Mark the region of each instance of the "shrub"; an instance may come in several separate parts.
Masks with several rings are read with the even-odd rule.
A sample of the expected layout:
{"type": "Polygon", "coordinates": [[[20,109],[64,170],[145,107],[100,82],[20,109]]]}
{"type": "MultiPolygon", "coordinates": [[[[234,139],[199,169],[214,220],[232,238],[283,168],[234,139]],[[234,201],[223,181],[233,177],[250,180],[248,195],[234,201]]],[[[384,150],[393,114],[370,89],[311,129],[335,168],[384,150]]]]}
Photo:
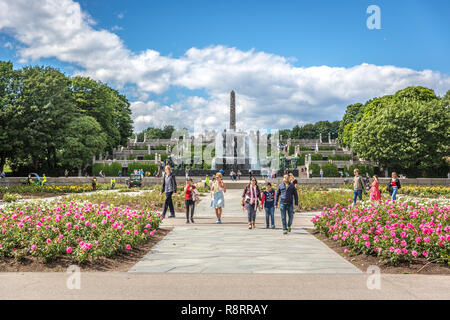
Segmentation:
{"type": "Polygon", "coordinates": [[[322,151],[330,151],[335,150],[335,147],[320,147],[319,145],[319,150],[322,151]]]}
{"type": "Polygon", "coordinates": [[[148,155],[144,155],[143,159],[146,160],[155,160],[155,154],[146,154],[148,155]]]}
{"type": "Polygon", "coordinates": [[[366,165],[356,165],[352,166],[348,167],[350,168],[345,167],[344,169],[344,173],[347,171],[352,178],[354,176],[353,172],[356,167],[359,171],[359,175],[364,176],[365,176],[366,172],[369,173],[369,176],[372,177],[374,173],[374,171],[373,167],[366,165]]]}
{"type": "Polygon", "coordinates": [[[128,172],[131,173],[135,170],[139,170],[141,169],[145,172],[150,172],[152,176],[155,175],[158,170],[158,165],[154,163],[143,163],[133,162],[128,164],[128,172]]]}
{"type": "Polygon", "coordinates": [[[349,155],[332,155],[328,156],[328,159],[338,161],[348,161],[352,159],[353,158],[349,155]]]}
{"type": "Polygon", "coordinates": [[[94,176],[98,176],[100,171],[101,170],[102,170],[104,175],[107,176],[112,177],[117,176],[118,172],[123,170],[122,169],[122,165],[118,162],[114,162],[110,164],[106,163],[107,164],[98,163],[94,164],[92,171],[92,172],[94,176]]]}
{"type": "Polygon", "coordinates": [[[338,177],[339,175],[338,169],[336,165],[328,163],[329,164],[326,164],[322,165],[322,169],[325,177],[338,177]]]}
{"type": "Polygon", "coordinates": [[[19,194],[15,193],[5,193],[2,199],[3,201],[4,202],[9,203],[17,201],[21,199],[21,196],[19,194]]]}
{"type": "Polygon", "coordinates": [[[311,154],[311,160],[314,161],[319,161],[323,160],[323,156],[320,154],[311,154]]]}
{"type": "MultiPolygon", "coordinates": [[[[313,177],[320,177],[320,166],[317,164],[310,164],[309,169],[310,170],[312,169],[313,172],[312,173],[313,177]]],[[[308,173],[309,175],[309,172],[308,173]]]]}

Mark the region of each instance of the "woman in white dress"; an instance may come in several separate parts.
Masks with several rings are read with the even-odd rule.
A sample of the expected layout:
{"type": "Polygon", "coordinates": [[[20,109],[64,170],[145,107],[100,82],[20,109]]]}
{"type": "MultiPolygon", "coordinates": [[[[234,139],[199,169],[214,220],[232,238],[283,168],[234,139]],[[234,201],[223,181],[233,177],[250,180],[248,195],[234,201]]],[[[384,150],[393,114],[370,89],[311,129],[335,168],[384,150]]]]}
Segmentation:
{"type": "Polygon", "coordinates": [[[214,207],[216,216],[217,218],[217,223],[221,223],[222,209],[225,205],[224,200],[224,193],[226,192],[226,188],[224,183],[222,179],[222,174],[217,172],[216,177],[216,178],[211,188],[211,196],[212,200],[211,203],[211,207],[214,207]]]}

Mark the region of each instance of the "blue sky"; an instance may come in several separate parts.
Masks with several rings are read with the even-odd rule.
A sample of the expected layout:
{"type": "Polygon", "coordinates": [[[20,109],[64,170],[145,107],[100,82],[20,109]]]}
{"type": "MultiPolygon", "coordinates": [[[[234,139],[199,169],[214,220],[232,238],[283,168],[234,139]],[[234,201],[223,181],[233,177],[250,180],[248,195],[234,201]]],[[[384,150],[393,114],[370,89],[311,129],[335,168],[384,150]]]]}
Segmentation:
{"type": "Polygon", "coordinates": [[[251,122],[259,126],[290,127],[298,123],[340,119],[347,104],[394,92],[408,85],[427,85],[441,94],[450,89],[450,64],[448,59],[450,51],[450,1],[423,1],[414,0],[378,1],[349,0],[343,1],[284,1],[250,0],[238,1],[172,0],[158,1],[82,0],[77,2],[70,0],[18,0],[13,4],[5,0],[0,0],[0,7],[4,6],[4,23],[0,22],[0,60],[12,60],[17,67],[27,64],[43,64],[55,66],[70,74],[83,74],[115,86],[128,95],[133,104],[136,130],[152,125],[173,124],[192,128],[194,119],[201,118],[202,125],[213,127],[222,126],[229,90],[236,89],[238,97],[238,126],[251,122]],[[374,4],[381,8],[381,30],[369,30],[366,25],[368,6],[374,4]],[[74,18],[81,26],[66,25],[58,26],[48,17],[61,17],[65,21],[74,18]],[[8,12],[17,11],[19,17],[8,21],[8,12]],[[261,116],[261,110],[275,117],[277,122],[261,116]],[[82,43],[85,37],[95,39],[91,44],[82,43]],[[99,57],[104,55],[106,62],[99,64],[99,57]],[[73,40],[78,33],[80,43],[73,40]]]}
{"type": "Polygon", "coordinates": [[[450,1],[423,1],[413,0],[379,1],[305,1],[229,0],[225,1],[187,0],[142,1],[136,0],[126,1],[114,0],[112,1],[81,1],[82,7],[90,13],[100,26],[107,29],[118,26],[124,29],[116,31],[132,51],[140,51],[151,47],[165,55],[181,56],[188,48],[215,45],[223,45],[238,48],[245,51],[253,48],[259,50],[297,59],[296,65],[305,66],[327,65],[348,67],[365,62],[380,65],[391,64],[418,70],[429,69],[450,73],[450,63],[448,58],[450,53],[450,1]],[[370,4],[377,4],[381,10],[382,30],[369,30],[366,26],[366,19],[370,16],[365,11],[370,4]],[[123,19],[117,18],[122,13],[123,19]]]}

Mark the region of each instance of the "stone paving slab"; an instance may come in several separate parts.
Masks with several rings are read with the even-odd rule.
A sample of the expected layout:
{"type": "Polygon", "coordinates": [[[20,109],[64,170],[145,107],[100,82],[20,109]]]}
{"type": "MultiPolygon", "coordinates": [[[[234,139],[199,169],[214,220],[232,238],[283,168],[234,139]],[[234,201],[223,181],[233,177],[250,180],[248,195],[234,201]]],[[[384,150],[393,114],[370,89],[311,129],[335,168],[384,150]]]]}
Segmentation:
{"type": "Polygon", "coordinates": [[[220,225],[206,226],[190,225],[188,226],[178,226],[153,248],[153,250],[149,253],[128,272],[135,273],[235,273],[328,273],[357,274],[362,272],[329,248],[319,240],[301,228],[294,228],[290,234],[284,236],[280,229],[270,230],[260,228],[249,230],[242,226],[232,226],[220,225]]]}

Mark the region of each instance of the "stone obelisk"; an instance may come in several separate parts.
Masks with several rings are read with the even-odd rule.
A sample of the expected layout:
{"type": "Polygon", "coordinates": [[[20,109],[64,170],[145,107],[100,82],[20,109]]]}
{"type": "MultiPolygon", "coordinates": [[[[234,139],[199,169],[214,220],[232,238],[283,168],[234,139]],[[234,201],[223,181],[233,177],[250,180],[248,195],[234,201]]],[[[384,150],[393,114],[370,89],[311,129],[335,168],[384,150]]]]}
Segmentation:
{"type": "Polygon", "coordinates": [[[235,97],[235,93],[233,89],[230,94],[230,130],[236,130],[236,114],[235,97]]]}

